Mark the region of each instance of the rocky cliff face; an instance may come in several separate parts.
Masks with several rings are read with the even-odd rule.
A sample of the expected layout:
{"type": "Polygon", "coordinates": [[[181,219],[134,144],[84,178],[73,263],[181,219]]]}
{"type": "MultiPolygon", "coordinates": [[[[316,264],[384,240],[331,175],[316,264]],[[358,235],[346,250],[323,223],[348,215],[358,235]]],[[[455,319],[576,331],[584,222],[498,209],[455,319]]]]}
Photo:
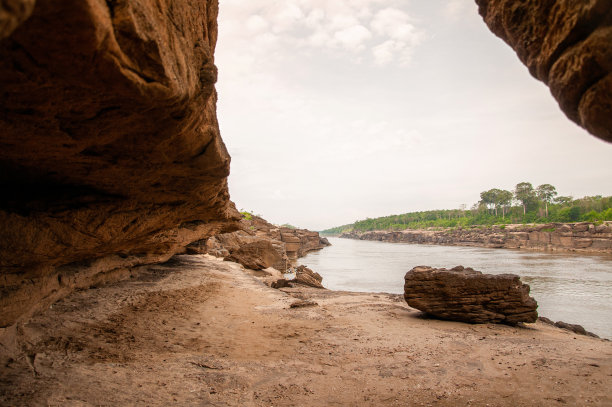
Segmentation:
{"type": "Polygon", "coordinates": [[[512,47],[533,76],[547,84],[562,109],[569,118],[596,136],[608,141],[612,140],[612,2],[608,0],[556,0],[534,1],[504,0],[476,0],[481,15],[493,33],[500,37],[512,47]]]}
{"type": "Polygon", "coordinates": [[[524,249],[542,251],[555,251],[597,253],[612,253],[612,221],[597,225],[587,222],[567,224],[556,223],[533,226],[517,225],[507,225],[503,230],[500,226],[486,227],[477,227],[435,230],[374,231],[361,233],[351,232],[341,235],[341,237],[363,240],[372,240],[376,241],[448,245],[524,249]]]}
{"type": "Polygon", "coordinates": [[[43,306],[76,287],[84,287],[112,277],[115,272],[129,266],[166,259],[189,243],[224,230],[235,230],[238,214],[229,201],[227,182],[230,158],[219,135],[216,113],[216,93],[214,87],[217,74],[213,56],[217,35],[218,1],[161,0],[154,2],[143,0],[5,0],[0,2],[0,183],[2,194],[0,213],[0,326],[7,326],[32,310],[43,306]]]}
{"type": "MultiPolygon", "coordinates": [[[[0,245],[0,328],[9,325],[76,288],[126,276],[130,266],[167,259],[190,242],[236,228],[238,215],[229,200],[226,181],[230,161],[217,127],[214,52],[217,34],[218,0],[189,1],[185,0],[0,0],[0,245]]],[[[514,47],[535,76],[546,82],[568,116],[601,138],[611,140],[610,0],[522,2],[507,0],[478,0],[481,12],[490,28],[514,47]]],[[[297,257],[312,244],[317,245],[315,236],[279,230],[279,237],[297,257]]]]}

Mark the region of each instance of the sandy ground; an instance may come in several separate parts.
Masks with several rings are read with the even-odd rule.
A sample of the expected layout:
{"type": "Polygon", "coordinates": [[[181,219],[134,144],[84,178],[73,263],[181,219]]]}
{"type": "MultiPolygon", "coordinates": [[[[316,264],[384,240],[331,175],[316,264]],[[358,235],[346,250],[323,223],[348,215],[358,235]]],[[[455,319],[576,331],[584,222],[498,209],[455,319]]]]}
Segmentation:
{"type": "Polygon", "coordinates": [[[344,406],[364,405],[415,406],[559,406],[612,405],[612,342],[580,336],[540,323],[524,327],[474,325],[425,319],[396,295],[349,293],[305,288],[276,290],[266,286],[257,276],[238,265],[206,256],[181,256],[169,264],[148,267],[132,280],[95,289],[76,292],[18,328],[0,331],[0,405],[37,406],[197,405],[224,406],[344,406]],[[311,300],[318,305],[290,308],[298,300],[311,300]]]}

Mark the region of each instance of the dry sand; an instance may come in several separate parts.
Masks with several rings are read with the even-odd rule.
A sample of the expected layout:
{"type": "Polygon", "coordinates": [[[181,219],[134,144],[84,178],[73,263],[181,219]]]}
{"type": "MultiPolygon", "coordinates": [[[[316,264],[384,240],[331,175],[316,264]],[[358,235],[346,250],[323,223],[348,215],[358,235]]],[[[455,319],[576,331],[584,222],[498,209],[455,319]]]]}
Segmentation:
{"type": "Polygon", "coordinates": [[[91,405],[334,406],[374,405],[405,406],[515,406],[612,405],[612,342],[581,336],[539,323],[520,328],[500,325],[476,325],[425,319],[396,295],[337,292],[307,288],[269,289],[254,272],[245,271],[241,266],[206,256],[182,256],[167,264],[144,268],[131,280],[95,289],[76,292],[20,326],[0,332],[0,405],[38,405],[87,406],[91,405]],[[318,305],[290,308],[297,300],[315,301],[318,305]]]}

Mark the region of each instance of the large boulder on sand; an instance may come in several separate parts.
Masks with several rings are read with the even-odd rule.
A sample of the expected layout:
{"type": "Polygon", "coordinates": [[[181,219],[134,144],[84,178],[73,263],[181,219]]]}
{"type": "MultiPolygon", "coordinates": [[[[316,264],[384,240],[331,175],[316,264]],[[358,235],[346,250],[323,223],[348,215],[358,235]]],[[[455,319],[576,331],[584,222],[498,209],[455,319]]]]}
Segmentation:
{"type": "Polygon", "coordinates": [[[498,323],[515,324],[521,322],[535,323],[537,317],[537,302],[529,296],[530,286],[522,283],[519,276],[511,274],[492,275],[459,266],[449,270],[442,268],[438,269],[426,266],[418,266],[409,271],[405,276],[404,297],[409,306],[418,309],[436,317],[443,319],[474,323],[498,323]]]}

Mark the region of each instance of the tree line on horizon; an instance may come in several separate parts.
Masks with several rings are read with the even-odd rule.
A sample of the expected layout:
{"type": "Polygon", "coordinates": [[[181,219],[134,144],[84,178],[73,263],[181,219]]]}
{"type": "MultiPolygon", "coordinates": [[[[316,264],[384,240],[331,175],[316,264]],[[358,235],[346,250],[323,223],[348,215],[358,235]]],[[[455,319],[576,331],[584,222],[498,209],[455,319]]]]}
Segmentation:
{"type": "Polygon", "coordinates": [[[612,196],[588,196],[576,199],[570,196],[559,196],[554,185],[544,183],[536,188],[529,182],[519,182],[512,191],[495,188],[480,192],[480,200],[469,209],[464,204],[458,209],[421,211],[355,221],[353,224],[339,226],[321,231],[322,234],[339,234],[349,231],[356,231],[422,229],[430,227],[464,227],[476,225],[513,224],[589,221],[593,222],[612,221],[612,196]]]}

